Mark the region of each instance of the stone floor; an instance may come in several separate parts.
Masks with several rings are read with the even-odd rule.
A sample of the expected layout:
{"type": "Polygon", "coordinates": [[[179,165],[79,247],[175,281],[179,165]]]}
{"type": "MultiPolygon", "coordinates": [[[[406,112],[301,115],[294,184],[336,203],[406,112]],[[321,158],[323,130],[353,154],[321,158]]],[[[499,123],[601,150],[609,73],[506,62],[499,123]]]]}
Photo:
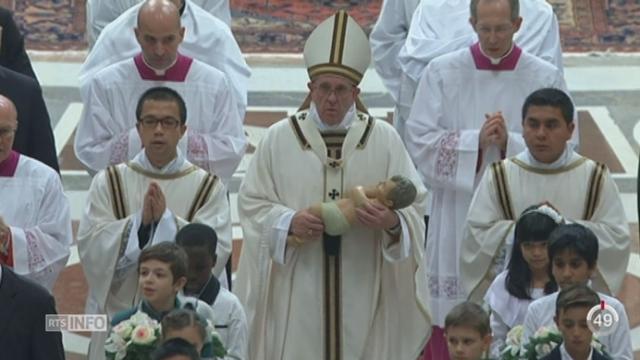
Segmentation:
{"type": "MultiPolygon", "coordinates": [[[[620,297],[627,309],[633,330],[634,349],[640,350],[640,263],[636,203],[637,154],[640,137],[640,102],[640,55],[632,56],[605,56],[604,57],[570,56],[565,59],[567,82],[580,112],[582,153],[604,162],[610,167],[621,194],[634,237],[631,260],[620,297]]],[[[78,93],[76,75],[80,64],[71,62],[35,61],[34,66],[42,85],[55,129],[56,143],[62,162],[62,174],[66,192],[70,200],[74,229],[81,215],[90,179],[75,159],[71,147],[74,131],[82,110],[78,93]]],[[[299,58],[294,57],[284,60],[273,57],[266,60],[249,57],[249,63],[253,64],[253,74],[249,87],[249,105],[245,126],[252,148],[258,144],[267,126],[295,110],[305,96],[307,76],[299,58]],[[281,66],[280,61],[287,61],[288,67],[281,66]]],[[[55,287],[54,292],[60,313],[83,313],[87,287],[74,245],[68,264],[55,287]]],[[[369,71],[362,83],[363,97],[375,116],[386,118],[391,111],[391,102],[375,72],[369,71]]],[[[235,268],[242,245],[242,232],[239,226],[236,205],[237,189],[252,155],[249,150],[235,175],[231,185],[232,218],[234,222],[234,244],[233,263],[235,268]]],[[[65,347],[71,360],[83,359],[88,345],[87,334],[64,334],[65,347]]],[[[640,360],[640,351],[635,359],[640,360]]]]}

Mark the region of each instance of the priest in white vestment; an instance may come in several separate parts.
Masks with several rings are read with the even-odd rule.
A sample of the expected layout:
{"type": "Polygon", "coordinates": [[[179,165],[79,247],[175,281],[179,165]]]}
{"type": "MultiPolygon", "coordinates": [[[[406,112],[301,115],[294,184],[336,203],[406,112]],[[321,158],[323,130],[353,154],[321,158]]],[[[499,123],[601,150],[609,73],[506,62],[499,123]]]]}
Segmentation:
{"type": "MultiPolygon", "coordinates": [[[[198,6],[194,6],[193,0],[184,0],[184,7],[180,15],[182,24],[186,30],[183,41],[180,46],[180,50],[184,55],[201,61],[219,70],[224,73],[233,91],[233,96],[238,105],[242,119],[247,105],[247,88],[251,72],[229,27],[220,20],[198,6]]],[[[79,76],[81,95],[86,96],[88,85],[92,77],[96,75],[98,71],[110,65],[135,56],[140,50],[134,31],[136,27],[139,10],[145,4],[143,2],[130,8],[105,27],[81,67],[79,76]]],[[[179,0],[170,0],[174,2],[179,0]]]]}
{"type": "MultiPolygon", "coordinates": [[[[128,9],[144,0],[88,0],[86,6],[87,17],[86,26],[86,31],[87,39],[91,49],[105,26],[112,22],[128,9]]],[[[192,2],[196,6],[200,7],[222,21],[229,26],[231,26],[231,16],[229,0],[173,0],[179,8],[183,11],[186,1],[192,2]]]]}
{"type": "Polygon", "coordinates": [[[627,221],[617,187],[605,165],[597,163],[574,152],[567,144],[573,130],[572,116],[574,109],[570,99],[565,93],[556,89],[541,89],[531,94],[525,102],[523,109],[523,135],[528,149],[513,157],[494,164],[485,173],[477,188],[469,209],[461,251],[461,279],[467,294],[471,294],[473,298],[482,299],[487,287],[504,264],[513,242],[513,230],[517,215],[533,204],[548,202],[566,219],[583,225],[595,233],[599,242],[598,266],[593,283],[594,289],[602,293],[615,294],[620,290],[628,264],[631,240],[627,221]]]}
{"type": "Polygon", "coordinates": [[[370,53],[366,34],[343,10],[323,22],[313,31],[305,45],[304,55],[310,78],[310,94],[301,111],[273,125],[259,144],[239,192],[239,212],[244,235],[244,242],[234,289],[245,307],[250,329],[250,358],[255,360],[276,359],[384,359],[415,360],[426,342],[431,328],[423,256],[425,190],[398,135],[390,125],[367,114],[358,99],[358,85],[369,63],[370,53]],[[416,185],[417,196],[413,204],[404,209],[392,211],[373,200],[357,210],[358,224],[342,236],[323,235],[324,222],[306,210],[311,204],[338,200],[353,186],[382,182],[393,175],[404,175],[416,185]],[[287,242],[288,234],[295,235],[303,241],[287,242]]]}
{"type": "Polygon", "coordinates": [[[26,277],[45,287],[51,292],[60,272],[64,268],[69,256],[69,248],[72,242],[72,234],[69,203],[64,193],[61,181],[57,172],[39,161],[12,150],[14,135],[18,126],[16,106],[7,98],[0,94],[0,264],[11,267],[15,273],[26,277]]]}
{"type": "MultiPolygon", "coordinates": [[[[470,0],[426,0],[420,2],[414,13],[406,40],[397,60],[401,64],[403,74],[398,99],[394,98],[396,105],[394,124],[404,140],[405,124],[410,112],[418,83],[430,62],[437,57],[453,51],[468,47],[477,41],[478,37],[469,21],[470,13],[470,0]]],[[[562,54],[558,22],[551,6],[546,0],[519,0],[519,13],[523,19],[521,27],[515,35],[515,43],[524,50],[547,61],[563,71],[562,54]]]]}
{"type": "MultiPolygon", "coordinates": [[[[139,100],[140,106],[136,128],[144,148],[132,161],[112,166],[98,173],[92,181],[84,214],[78,230],[78,250],[85,275],[89,284],[91,300],[89,312],[105,313],[110,316],[137,305],[140,299],[138,294],[136,265],[141,249],[165,241],[173,241],[178,230],[186,224],[194,222],[207,224],[215,230],[218,235],[217,257],[219,261],[213,270],[214,275],[220,276],[231,253],[231,234],[230,211],[226,188],[218,177],[199,168],[185,159],[178,147],[179,140],[186,133],[186,106],[177,92],[165,87],[148,89],[139,100]]],[[[104,341],[107,333],[93,333],[90,359],[104,359],[104,341]]]]}
{"type": "MultiPolygon", "coordinates": [[[[446,54],[431,61],[419,84],[413,107],[407,122],[406,141],[407,148],[424,182],[432,191],[431,213],[426,243],[429,285],[431,293],[431,310],[439,333],[449,310],[467,297],[459,282],[459,259],[462,229],[475,187],[487,165],[502,158],[515,155],[525,149],[521,134],[521,109],[525,98],[533,91],[545,87],[566,88],[562,73],[553,65],[524,51],[512,39],[522,20],[511,9],[509,0],[488,1],[480,0],[477,4],[477,18],[471,19],[480,41],[469,47],[446,54]]],[[[432,341],[440,340],[436,357],[447,356],[443,337],[440,332],[432,341]]]]}
{"type": "MultiPolygon", "coordinates": [[[[399,56],[407,38],[409,32],[409,28],[414,12],[419,6],[420,0],[384,0],[382,6],[380,14],[370,34],[370,42],[374,65],[377,72],[395,103],[399,101],[400,96],[407,81],[402,77],[406,76],[402,71],[399,56]]],[[[403,139],[404,137],[404,122],[395,120],[400,117],[397,106],[394,112],[394,125],[403,139]]],[[[409,102],[408,107],[412,106],[409,102]]]]}
{"type": "Polygon", "coordinates": [[[183,55],[177,51],[185,28],[180,28],[180,19],[175,5],[165,0],[152,0],[141,8],[140,25],[136,30],[142,51],[134,57],[112,65],[102,70],[90,81],[88,95],[84,99],[84,110],[76,133],[74,146],[76,155],[90,170],[99,171],[111,165],[131,160],[141,150],[141,143],[135,127],[137,98],[147,89],[157,86],[167,86],[179,92],[186,102],[190,120],[187,132],[180,142],[179,147],[188,160],[206,170],[216,174],[227,184],[244,154],[246,142],[241,119],[234,101],[229,83],[222,73],[209,65],[183,55]],[[170,34],[171,44],[157,45],[164,47],[160,52],[149,38],[159,41],[161,34],[170,34]]]}

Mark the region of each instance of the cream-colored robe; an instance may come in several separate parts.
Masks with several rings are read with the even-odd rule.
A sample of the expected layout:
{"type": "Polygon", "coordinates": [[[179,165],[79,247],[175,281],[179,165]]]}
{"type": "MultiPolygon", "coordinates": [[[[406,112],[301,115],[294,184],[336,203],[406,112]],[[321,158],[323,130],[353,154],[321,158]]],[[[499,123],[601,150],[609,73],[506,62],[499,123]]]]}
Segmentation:
{"type": "MultiPolygon", "coordinates": [[[[95,176],[92,182],[84,214],[78,229],[78,249],[82,266],[90,288],[90,295],[98,309],[89,309],[89,312],[105,313],[110,317],[119,312],[137,305],[140,299],[138,292],[137,260],[140,253],[137,234],[141,221],[143,200],[151,181],[157,182],[165,196],[167,208],[146,247],[165,241],[174,241],[176,232],[187,223],[198,222],[211,226],[218,233],[217,264],[213,271],[217,277],[221,274],[231,252],[231,232],[230,211],[226,188],[218,178],[185,161],[178,171],[166,174],[151,173],[136,163],[120,164],[102,171],[95,176]],[[121,187],[123,207],[114,202],[111,185],[121,187]],[[110,182],[109,178],[115,178],[112,169],[117,169],[121,180],[110,182]],[[120,215],[123,209],[125,216],[120,215]]],[[[104,342],[106,333],[93,333],[90,358],[95,360],[104,358],[104,342]]]]}
{"type": "Polygon", "coordinates": [[[564,165],[555,169],[543,169],[532,164],[529,153],[525,151],[514,158],[503,160],[507,192],[500,196],[497,189],[496,181],[503,178],[496,175],[495,165],[485,173],[477,188],[468,213],[461,250],[461,278],[464,290],[474,298],[482,298],[487,286],[495,276],[492,264],[505,243],[508,255],[512,246],[515,220],[527,207],[546,201],[550,202],[567,220],[581,224],[593,231],[599,240],[598,271],[593,283],[594,290],[615,295],[620,289],[628,264],[630,248],[630,235],[627,221],[617,187],[606,168],[571,151],[566,152],[567,159],[564,165]],[[502,203],[510,213],[505,215],[502,203]]]}
{"type": "Polygon", "coordinates": [[[340,284],[337,297],[342,308],[337,317],[342,359],[416,359],[429,336],[431,324],[428,309],[428,295],[423,259],[425,190],[397,134],[389,124],[371,119],[366,114],[356,113],[342,146],[342,162],[334,162],[327,156],[327,150],[315,123],[308,112],[300,112],[295,118],[282,120],[271,127],[257,149],[239,193],[239,211],[244,234],[244,244],[234,289],[245,307],[250,329],[250,358],[255,360],[270,359],[325,359],[326,333],[337,327],[327,328],[325,324],[325,271],[331,271],[331,260],[324,254],[322,238],[297,247],[278,248],[289,226],[280,220],[293,212],[326,200],[335,188],[340,193],[355,186],[384,180],[397,173],[409,177],[419,189],[415,205],[398,211],[403,228],[400,242],[390,245],[390,237],[384,232],[355,227],[342,237],[338,276],[340,284]]]}

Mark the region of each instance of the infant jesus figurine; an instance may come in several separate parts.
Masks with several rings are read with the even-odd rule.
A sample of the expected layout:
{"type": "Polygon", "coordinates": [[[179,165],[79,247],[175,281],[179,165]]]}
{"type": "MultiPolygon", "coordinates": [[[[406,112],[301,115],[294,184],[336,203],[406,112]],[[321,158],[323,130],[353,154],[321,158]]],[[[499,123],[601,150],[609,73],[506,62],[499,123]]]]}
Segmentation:
{"type": "MultiPolygon", "coordinates": [[[[324,232],[333,236],[343,235],[354,225],[359,224],[356,214],[356,209],[362,207],[364,204],[375,201],[392,210],[397,210],[410,206],[415,200],[417,192],[415,185],[406,177],[400,175],[396,175],[375,185],[371,185],[366,187],[361,186],[357,186],[348,191],[347,197],[334,201],[314,204],[308,209],[310,213],[323,220],[324,226],[324,232]]],[[[295,235],[289,235],[287,239],[288,246],[299,246],[309,239],[302,239],[295,235]]]]}

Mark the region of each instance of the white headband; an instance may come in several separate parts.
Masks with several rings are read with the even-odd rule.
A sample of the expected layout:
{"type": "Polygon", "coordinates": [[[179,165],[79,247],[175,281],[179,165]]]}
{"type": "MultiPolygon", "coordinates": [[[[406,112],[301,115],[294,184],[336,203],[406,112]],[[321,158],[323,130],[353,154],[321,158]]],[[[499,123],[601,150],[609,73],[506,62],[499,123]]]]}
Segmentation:
{"type": "Polygon", "coordinates": [[[532,213],[539,213],[545,215],[549,217],[557,224],[562,224],[564,221],[563,217],[554,209],[550,206],[543,204],[543,205],[525,212],[522,216],[532,213]]]}

